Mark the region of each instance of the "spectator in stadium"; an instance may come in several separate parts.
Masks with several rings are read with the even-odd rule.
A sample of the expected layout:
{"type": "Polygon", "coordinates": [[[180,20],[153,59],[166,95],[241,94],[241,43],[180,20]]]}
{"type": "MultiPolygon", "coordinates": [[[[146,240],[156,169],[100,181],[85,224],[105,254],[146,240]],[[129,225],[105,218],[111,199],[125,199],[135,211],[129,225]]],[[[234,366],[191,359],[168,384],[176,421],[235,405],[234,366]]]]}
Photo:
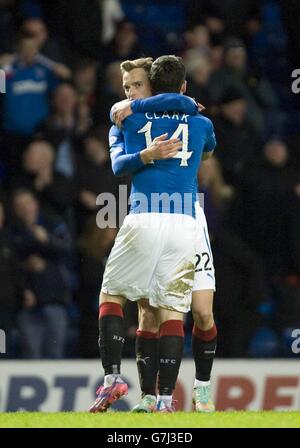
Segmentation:
{"type": "Polygon", "coordinates": [[[39,123],[47,114],[49,109],[48,98],[49,94],[58,83],[58,79],[69,79],[71,74],[70,70],[62,64],[57,63],[43,56],[39,52],[40,41],[30,34],[22,33],[19,37],[17,44],[17,53],[11,54],[4,68],[7,75],[7,93],[11,93],[10,101],[4,109],[4,129],[8,131],[23,135],[28,135],[33,133],[39,123]],[[33,113],[28,117],[23,116],[21,118],[17,113],[13,115],[13,112],[18,112],[16,102],[20,108],[20,100],[22,100],[22,110],[27,110],[27,106],[34,106],[33,113]],[[27,82],[28,87],[20,90],[21,82],[27,82]],[[25,95],[22,98],[18,95],[25,95]],[[28,81],[32,81],[31,85],[28,81]],[[36,88],[34,89],[34,83],[36,88]],[[27,121],[23,121],[27,118],[27,121]]]}
{"type": "Polygon", "coordinates": [[[188,30],[185,35],[185,38],[187,46],[186,52],[190,52],[192,51],[194,55],[198,54],[198,56],[208,56],[210,52],[211,48],[210,37],[209,33],[208,28],[203,25],[197,24],[192,30],[188,30]]]}
{"type": "Polygon", "coordinates": [[[16,316],[21,300],[28,300],[33,294],[31,290],[25,288],[25,284],[21,269],[14,251],[7,231],[4,226],[5,224],[5,214],[3,202],[0,202],[0,280],[1,284],[0,293],[0,329],[4,330],[6,334],[7,346],[7,355],[11,356],[11,332],[16,324],[16,316]]]}
{"type": "Polygon", "coordinates": [[[108,149],[104,140],[99,133],[96,131],[90,133],[83,141],[83,154],[78,156],[78,168],[76,176],[76,181],[78,188],[78,196],[79,206],[77,209],[77,221],[79,225],[80,230],[88,216],[95,215],[99,208],[96,204],[96,199],[99,194],[105,192],[110,192],[117,196],[117,181],[112,174],[108,149]]]}
{"type": "Polygon", "coordinates": [[[262,75],[257,69],[253,71],[247,68],[247,55],[245,45],[241,40],[232,38],[225,41],[224,58],[224,67],[214,73],[211,79],[211,83],[215,101],[218,103],[228,88],[234,88],[240,91],[246,100],[247,106],[247,119],[257,133],[261,134],[265,131],[266,119],[265,113],[272,113],[277,107],[277,97],[271,85],[262,75]]]}
{"type": "Polygon", "coordinates": [[[73,80],[74,86],[77,92],[78,98],[78,104],[83,105],[89,108],[93,117],[94,115],[96,104],[96,98],[97,76],[97,63],[91,60],[83,60],[74,68],[73,75],[73,80]]]}
{"type": "Polygon", "coordinates": [[[215,233],[227,226],[228,215],[231,215],[232,204],[235,198],[235,191],[233,187],[224,182],[223,176],[220,164],[215,157],[212,157],[202,164],[198,173],[198,183],[200,192],[204,194],[204,202],[203,206],[206,218],[207,218],[208,226],[210,232],[215,233]]]}
{"type": "Polygon", "coordinates": [[[64,58],[62,52],[62,48],[59,43],[56,39],[52,37],[50,39],[46,24],[42,19],[38,17],[31,17],[24,20],[21,27],[21,31],[26,35],[30,35],[35,38],[38,44],[40,53],[52,60],[60,63],[64,63],[64,58]]]}
{"type": "Polygon", "coordinates": [[[222,68],[223,67],[224,55],[224,47],[221,43],[220,45],[216,45],[212,47],[210,54],[210,61],[212,69],[213,73],[214,72],[222,68]]]}
{"type": "Polygon", "coordinates": [[[102,15],[103,30],[102,33],[102,40],[103,44],[106,44],[112,40],[115,34],[118,23],[122,21],[125,17],[120,0],[101,0],[100,4],[102,15]]]}
{"type": "Polygon", "coordinates": [[[68,321],[66,308],[71,298],[71,292],[68,274],[67,264],[71,254],[71,241],[65,225],[62,221],[50,218],[40,211],[39,203],[30,191],[25,189],[21,189],[14,192],[12,198],[12,210],[14,218],[11,228],[11,239],[18,257],[23,266],[26,284],[33,292],[30,297],[26,296],[22,303],[18,318],[18,324],[21,338],[22,352],[22,357],[34,359],[45,357],[54,358],[62,358],[64,354],[68,321]]]}
{"type": "Polygon", "coordinates": [[[117,61],[129,59],[133,59],[139,57],[142,51],[139,45],[138,36],[136,32],[135,25],[127,20],[125,19],[117,24],[116,32],[113,38],[109,44],[105,48],[105,52],[104,63],[109,64],[117,61]]]}
{"type": "Polygon", "coordinates": [[[186,53],[201,56],[209,56],[210,61],[213,71],[220,69],[223,65],[223,55],[224,47],[223,49],[224,35],[224,23],[221,19],[214,17],[207,17],[205,21],[195,24],[186,32],[185,37],[188,47],[184,57],[186,58],[186,53]]]}
{"type": "Polygon", "coordinates": [[[85,358],[91,358],[98,357],[99,351],[97,340],[98,336],[98,324],[99,300],[100,286],[107,258],[118,230],[109,228],[101,229],[97,227],[95,217],[91,215],[85,222],[77,243],[79,255],[80,289],[78,293],[78,300],[80,312],[80,353],[85,358]]]}
{"type": "Polygon", "coordinates": [[[249,245],[253,249],[263,258],[268,275],[272,278],[286,273],[288,263],[283,260],[290,260],[291,250],[288,245],[287,224],[287,210],[289,206],[288,198],[296,182],[297,174],[293,166],[289,164],[288,148],[283,141],[274,139],[267,142],[264,147],[262,156],[250,166],[244,170],[241,177],[242,185],[240,203],[240,234],[249,245]]]}
{"type": "Polygon", "coordinates": [[[3,121],[4,141],[1,156],[10,170],[19,169],[22,153],[30,137],[36,130],[40,124],[49,115],[49,95],[57,84],[59,79],[67,79],[70,75],[70,71],[64,66],[46,58],[39,53],[39,45],[35,38],[29,35],[21,35],[19,40],[17,54],[11,55],[10,62],[4,68],[6,75],[6,93],[3,99],[3,121]]]}
{"type": "Polygon", "coordinates": [[[71,66],[80,58],[102,59],[102,47],[103,19],[107,19],[102,14],[103,4],[108,1],[90,0],[87,4],[86,0],[73,0],[71,9],[69,0],[55,0],[55,4],[51,1],[43,1],[42,5],[44,16],[46,17],[50,35],[57,36],[64,47],[64,56],[67,58],[66,63],[71,66]]]}
{"type": "Polygon", "coordinates": [[[224,182],[220,165],[216,158],[211,158],[202,165],[198,175],[200,191],[204,193],[204,209],[208,224],[214,258],[216,273],[216,280],[218,287],[215,294],[214,309],[219,334],[217,352],[218,357],[246,357],[249,343],[260,322],[260,316],[258,312],[258,306],[265,297],[264,275],[262,261],[232,229],[231,223],[233,219],[232,214],[236,207],[236,191],[224,182]]]}
{"type": "Polygon", "coordinates": [[[285,28],[286,28],[288,40],[288,50],[289,60],[292,67],[299,68],[300,64],[300,33],[298,19],[299,21],[300,9],[300,4],[297,2],[280,0],[279,2],[282,13],[282,21],[285,28]]]}
{"type": "Polygon", "coordinates": [[[11,189],[22,188],[27,188],[34,192],[41,204],[43,210],[49,214],[58,215],[67,220],[70,213],[70,208],[73,204],[77,195],[77,189],[74,181],[68,178],[54,169],[55,155],[55,151],[51,144],[44,140],[36,140],[29,145],[23,155],[22,170],[19,177],[12,179],[11,185],[11,189]]]}
{"type": "Polygon", "coordinates": [[[212,101],[213,96],[209,82],[210,77],[212,72],[212,68],[210,60],[207,56],[197,56],[192,53],[186,53],[185,57],[187,69],[188,77],[188,81],[187,94],[192,97],[201,102],[205,106],[207,114],[213,114],[212,101]]]}
{"type": "Polygon", "coordinates": [[[266,295],[264,269],[262,261],[255,252],[250,249],[245,242],[241,240],[238,236],[227,230],[211,233],[212,250],[214,255],[214,261],[216,272],[216,280],[218,287],[215,295],[214,308],[214,312],[219,335],[218,339],[217,354],[220,357],[230,357],[235,358],[247,357],[247,352],[249,343],[260,323],[260,316],[258,310],[258,306],[262,302],[266,295]]]}
{"type": "Polygon", "coordinates": [[[18,6],[16,0],[2,0],[0,3],[0,61],[1,59],[1,55],[8,54],[12,52],[14,43],[17,26],[17,23],[19,15],[18,6]]]}
{"type": "Polygon", "coordinates": [[[205,22],[208,25],[211,31],[215,31],[215,33],[224,33],[225,35],[243,37],[246,31],[250,28],[253,21],[258,22],[260,19],[261,5],[259,0],[225,0],[221,2],[217,0],[192,0],[188,2],[187,15],[187,23],[188,27],[194,26],[196,24],[205,22]]]}
{"type": "Polygon", "coordinates": [[[293,190],[290,195],[287,201],[288,207],[288,231],[290,244],[289,244],[291,252],[291,265],[290,269],[292,273],[294,273],[299,276],[300,281],[300,176],[298,171],[297,178],[293,190]]]}
{"type": "Polygon", "coordinates": [[[120,70],[120,62],[115,62],[110,64],[106,67],[105,76],[105,81],[104,83],[98,99],[98,121],[106,125],[106,127],[102,130],[108,132],[110,124],[109,117],[109,113],[112,106],[117,102],[123,100],[125,96],[123,86],[122,76],[120,70]]]}
{"type": "Polygon", "coordinates": [[[214,122],[219,144],[217,146],[216,155],[221,164],[222,169],[225,181],[232,185],[239,184],[239,178],[246,163],[256,155],[258,146],[259,138],[247,120],[247,103],[241,92],[237,89],[233,88],[228,88],[224,93],[221,99],[220,110],[219,115],[215,118],[214,122]]]}
{"type": "Polygon", "coordinates": [[[278,308],[275,319],[277,329],[281,337],[286,333],[291,333],[291,329],[296,328],[300,328],[300,177],[298,172],[296,182],[293,188],[287,195],[285,202],[287,207],[285,233],[281,239],[285,238],[286,250],[286,255],[283,262],[285,268],[277,278],[273,279],[274,294],[277,299],[278,308]]]}
{"type": "Polygon", "coordinates": [[[53,109],[51,114],[48,118],[41,126],[39,130],[39,135],[50,141],[56,150],[56,154],[55,167],[56,171],[70,178],[74,176],[76,168],[76,159],[75,154],[77,147],[80,143],[82,138],[90,128],[92,124],[89,107],[85,104],[79,104],[77,94],[73,86],[67,83],[62,83],[56,89],[53,95],[53,102],[52,100],[53,109]]]}
{"type": "Polygon", "coordinates": [[[292,126],[291,130],[284,135],[285,141],[289,149],[289,153],[291,164],[296,168],[299,173],[300,171],[300,150],[299,152],[300,144],[300,116],[297,112],[296,117],[296,123],[292,126]]]}

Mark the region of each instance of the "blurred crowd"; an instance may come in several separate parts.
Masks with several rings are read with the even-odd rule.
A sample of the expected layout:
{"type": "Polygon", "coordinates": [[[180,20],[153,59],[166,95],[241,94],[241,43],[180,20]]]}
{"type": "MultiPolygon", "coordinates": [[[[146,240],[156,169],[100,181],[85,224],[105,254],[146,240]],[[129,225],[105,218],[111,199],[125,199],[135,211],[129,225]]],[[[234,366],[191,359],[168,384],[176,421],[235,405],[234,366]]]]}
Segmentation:
{"type": "MultiPolygon", "coordinates": [[[[129,185],[131,178],[115,178],[111,170],[108,147],[109,111],[114,103],[124,98],[120,68],[120,61],[146,56],[156,57],[162,54],[175,54],[184,57],[188,75],[188,94],[206,106],[204,113],[213,120],[218,143],[214,158],[204,163],[199,172],[200,192],[206,193],[204,207],[209,226],[216,273],[215,317],[218,329],[218,357],[291,357],[291,330],[300,326],[300,99],[291,92],[291,71],[300,66],[299,7],[293,1],[267,0],[80,0],[0,0],[0,67],[6,71],[6,93],[0,95],[1,125],[0,138],[0,328],[7,332],[8,357],[31,358],[97,357],[98,298],[105,263],[118,229],[99,229],[96,225],[96,197],[104,191],[117,195],[119,185],[129,185]]],[[[134,357],[134,342],[137,320],[136,305],[129,303],[126,310],[127,339],[124,356],[134,357]]],[[[191,355],[191,318],[188,314],[185,324],[186,335],[185,354],[191,355]]]]}

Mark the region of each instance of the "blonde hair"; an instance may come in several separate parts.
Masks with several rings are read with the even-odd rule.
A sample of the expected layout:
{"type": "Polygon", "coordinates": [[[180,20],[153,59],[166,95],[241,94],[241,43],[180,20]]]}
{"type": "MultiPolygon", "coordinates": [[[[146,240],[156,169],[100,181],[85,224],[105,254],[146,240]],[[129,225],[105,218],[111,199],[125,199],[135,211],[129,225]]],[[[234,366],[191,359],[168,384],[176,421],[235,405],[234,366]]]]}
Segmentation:
{"type": "Polygon", "coordinates": [[[153,58],[149,57],[145,57],[147,58],[141,58],[133,60],[127,60],[121,63],[120,67],[122,74],[132,71],[133,69],[140,68],[144,69],[147,73],[148,74],[149,74],[152,66],[153,60],[153,58]]]}

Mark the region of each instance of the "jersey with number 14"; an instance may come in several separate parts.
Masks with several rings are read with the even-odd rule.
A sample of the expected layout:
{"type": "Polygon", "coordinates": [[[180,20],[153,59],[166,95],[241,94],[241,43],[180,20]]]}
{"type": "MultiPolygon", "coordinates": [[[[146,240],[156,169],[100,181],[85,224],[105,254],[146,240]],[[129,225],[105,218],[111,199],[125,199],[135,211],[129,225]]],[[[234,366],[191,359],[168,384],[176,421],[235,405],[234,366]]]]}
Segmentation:
{"type": "Polygon", "coordinates": [[[203,150],[209,151],[214,149],[216,142],[212,122],[207,118],[201,115],[195,115],[191,116],[187,114],[172,112],[156,113],[149,112],[145,113],[137,113],[130,116],[124,121],[123,131],[126,150],[126,154],[132,154],[142,150],[150,145],[154,138],[167,132],[169,138],[179,138],[182,142],[182,148],[172,159],[156,160],[152,163],[145,166],[135,173],[132,180],[131,201],[130,213],[149,213],[149,212],[186,214],[195,217],[194,203],[196,202],[196,195],[195,186],[203,150]],[[140,201],[140,193],[148,200],[140,201]],[[157,201],[158,197],[164,200],[157,201]]]}

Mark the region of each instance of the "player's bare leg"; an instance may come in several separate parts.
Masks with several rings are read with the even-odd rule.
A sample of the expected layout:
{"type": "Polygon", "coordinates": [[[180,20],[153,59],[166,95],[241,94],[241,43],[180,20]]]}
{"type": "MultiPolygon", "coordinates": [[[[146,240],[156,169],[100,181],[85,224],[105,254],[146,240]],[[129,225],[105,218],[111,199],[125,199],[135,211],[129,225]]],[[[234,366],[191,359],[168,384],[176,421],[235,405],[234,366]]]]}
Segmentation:
{"type": "Polygon", "coordinates": [[[158,314],[160,323],[159,334],[159,347],[158,351],[159,361],[158,386],[157,407],[157,412],[174,412],[173,399],[172,395],[175,388],[176,383],[183,354],[184,344],[184,339],[183,318],[184,314],[176,311],[170,311],[165,309],[159,308],[158,314]]]}
{"type": "Polygon", "coordinates": [[[150,413],[155,411],[156,407],[156,388],[158,368],[158,351],[159,335],[158,312],[157,308],[151,307],[148,299],[141,299],[138,303],[139,326],[136,335],[136,356],[140,385],[142,396],[140,402],[133,408],[132,412],[141,412],[150,413]]]}
{"type": "Polygon", "coordinates": [[[121,359],[123,346],[125,341],[123,307],[126,301],[123,297],[118,296],[114,296],[101,292],[100,297],[99,322],[99,346],[101,358],[105,376],[104,383],[97,391],[97,397],[90,409],[90,412],[105,412],[111,404],[128,393],[128,386],[122,379],[120,375],[121,359]]]}
{"type": "Polygon", "coordinates": [[[196,412],[214,412],[214,405],[211,396],[211,390],[210,379],[213,362],[215,354],[217,339],[217,332],[213,315],[213,300],[214,290],[200,290],[193,292],[192,301],[192,310],[194,322],[192,341],[192,346],[195,364],[196,372],[193,395],[193,401],[196,412]]]}

